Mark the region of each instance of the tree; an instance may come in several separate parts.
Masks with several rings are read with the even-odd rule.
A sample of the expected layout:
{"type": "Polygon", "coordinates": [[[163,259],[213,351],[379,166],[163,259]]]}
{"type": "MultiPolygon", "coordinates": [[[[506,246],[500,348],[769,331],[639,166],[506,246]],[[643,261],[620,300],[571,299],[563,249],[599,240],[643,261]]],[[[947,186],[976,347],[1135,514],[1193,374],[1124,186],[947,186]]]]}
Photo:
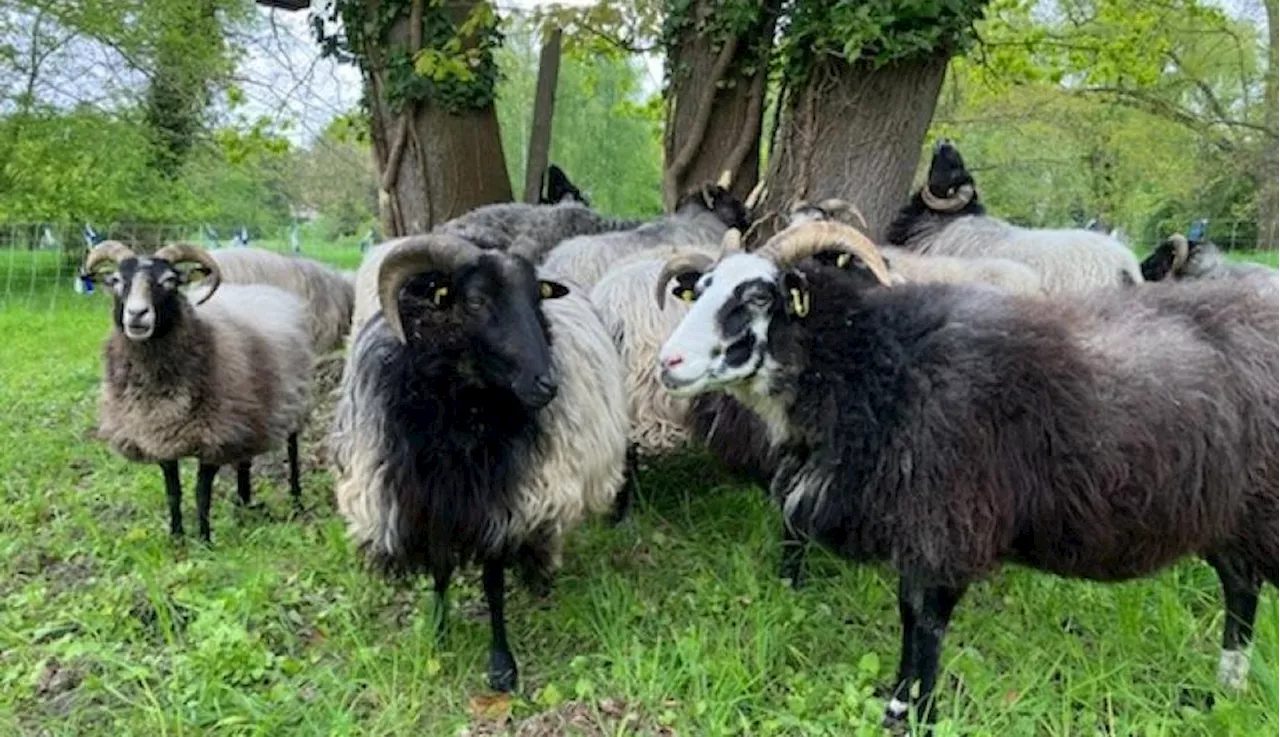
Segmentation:
{"type": "Polygon", "coordinates": [[[439,2],[424,0],[329,0],[327,21],[341,21],[341,30],[329,33],[324,15],[313,16],[313,23],[325,52],[358,62],[364,76],[374,155],[379,175],[379,206],[383,232],[389,237],[424,231],[483,204],[511,200],[512,194],[494,104],[497,69],[492,52],[502,44],[494,10],[490,2],[467,0],[439,2]]]}
{"type": "Polygon", "coordinates": [[[776,151],[771,152],[761,236],[777,227],[777,218],[798,198],[840,197],[854,203],[865,217],[873,237],[879,237],[906,198],[950,57],[964,50],[984,4],[983,0],[937,3],[930,0],[882,0],[875,2],[797,0],[791,9],[780,54],[786,90],[776,151]]]}
{"type": "Polygon", "coordinates": [[[760,141],[775,27],[781,11],[781,1],[747,2],[740,0],[699,0],[685,4],[669,3],[662,34],[667,69],[663,196],[668,211],[682,193],[704,182],[715,181],[726,171],[730,174],[731,190],[744,200],[756,184],[759,173],[760,141]]]}

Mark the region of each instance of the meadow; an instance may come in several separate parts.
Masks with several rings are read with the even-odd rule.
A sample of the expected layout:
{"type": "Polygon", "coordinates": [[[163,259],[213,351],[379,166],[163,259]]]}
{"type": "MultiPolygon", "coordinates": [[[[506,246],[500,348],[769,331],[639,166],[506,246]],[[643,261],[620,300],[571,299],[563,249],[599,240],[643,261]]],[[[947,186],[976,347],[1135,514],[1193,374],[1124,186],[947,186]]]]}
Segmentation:
{"type": "MultiPolygon", "coordinates": [[[[389,584],[364,570],[333,510],[331,479],[322,464],[323,408],[306,437],[304,492],[310,511],[290,520],[281,458],[259,462],[255,492],[267,510],[236,513],[226,472],[216,485],[212,546],[170,540],[159,469],[125,462],[93,438],[101,343],[109,328],[109,298],[72,293],[69,274],[26,253],[0,253],[0,734],[11,735],[624,735],[876,735],[899,648],[894,578],[881,568],[850,566],[820,551],[812,552],[808,587],[796,593],[777,581],[779,514],[759,490],[729,484],[704,456],[693,454],[642,470],[638,506],[619,528],[595,521],[574,534],[552,597],[538,601],[517,587],[508,604],[509,630],[522,675],[521,692],[509,700],[486,692],[488,626],[474,570],[455,583],[447,638],[436,643],[426,582],[389,584]]],[[[972,589],[960,606],[944,647],[938,735],[1194,737],[1204,735],[1275,735],[1278,729],[1277,591],[1264,589],[1248,689],[1237,697],[1217,690],[1215,679],[1223,614],[1217,578],[1205,564],[1189,560],[1151,579],[1112,586],[1064,580],[1010,567],[972,589]]],[[[349,247],[313,254],[349,269],[359,262],[359,252],[349,247]]],[[[185,513],[192,519],[194,465],[184,467],[185,513]]],[[[1274,266],[1275,253],[1254,257],[1274,266]]]]}

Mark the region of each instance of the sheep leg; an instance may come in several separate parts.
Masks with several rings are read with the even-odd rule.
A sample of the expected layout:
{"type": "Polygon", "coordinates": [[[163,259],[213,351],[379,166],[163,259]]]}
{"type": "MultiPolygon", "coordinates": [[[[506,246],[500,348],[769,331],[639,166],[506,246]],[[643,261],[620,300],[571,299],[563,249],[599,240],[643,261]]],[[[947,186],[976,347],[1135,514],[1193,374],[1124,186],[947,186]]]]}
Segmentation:
{"type": "Polygon", "coordinates": [[[200,539],[206,543],[210,542],[211,536],[209,517],[211,503],[213,482],[220,466],[200,463],[198,471],[196,490],[198,523],[200,539]]]}
{"type": "Polygon", "coordinates": [[[289,435],[287,441],[287,452],[288,460],[290,493],[295,511],[301,512],[302,510],[299,464],[298,434],[296,432],[289,435]]]}
{"type": "Polygon", "coordinates": [[[931,585],[913,575],[904,575],[900,581],[899,592],[900,612],[906,609],[910,616],[903,618],[904,663],[899,668],[899,680],[894,697],[886,708],[885,724],[899,723],[906,714],[906,700],[899,696],[904,681],[907,696],[913,680],[919,680],[919,690],[916,702],[917,720],[921,725],[932,725],[935,719],[933,692],[936,685],[938,666],[943,637],[953,611],[965,591],[965,587],[931,585]],[[905,678],[901,677],[904,672],[910,674],[905,678]],[[913,632],[907,634],[908,625],[913,632]]]}
{"type": "Polygon", "coordinates": [[[452,574],[452,566],[443,566],[435,570],[433,574],[434,580],[433,615],[436,634],[438,643],[442,643],[445,635],[448,606],[447,594],[452,574]]]}
{"type": "Polygon", "coordinates": [[[1226,613],[1218,676],[1219,683],[1223,688],[1239,692],[1245,687],[1250,665],[1250,648],[1261,581],[1260,577],[1249,572],[1248,567],[1227,556],[1208,556],[1208,561],[1215,569],[1220,579],[1224,594],[1226,613]]]}
{"type": "Polygon", "coordinates": [[[610,518],[610,523],[616,526],[627,520],[630,514],[638,488],[639,453],[636,444],[630,444],[626,450],[625,480],[615,499],[614,506],[610,518]]]}
{"type": "Polygon", "coordinates": [[[803,588],[805,581],[806,542],[802,536],[798,533],[784,520],[781,543],[782,554],[779,575],[782,580],[788,582],[791,588],[797,590],[803,588]]]}
{"type": "Polygon", "coordinates": [[[159,462],[163,473],[169,510],[170,524],[170,532],[173,537],[180,537],[184,535],[181,507],[181,481],[178,461],[173,460],[159,462]]]}
{"type": "Polygon", "coordinates": [[[504,612],[505,584],[504,560],[497,558],[490,558],[484,562],[483,573],[483,585],[490,616],[492,636],[489,667],[489,684],[493,690],[503,692],[515,691],[518,679],[516,663],[508,645],[504,612]]]}
{"type": "Polygon", "coordinates": [[[247,460],[237,464],[237,487],[238,501],[241,507],[246,507],[249,505],[251,497],[251,460],[247,460]]]}
{"type": "Polygon", "coordinates": [[[915,678],[914,666],[916,657],[915,646],[915,635],[916,621],[913,607],[908,605],[908,593],[905,586],[906,577],[900,577],[898,605],[900,617],[901,633],[901,649],[899,666],[893,692],[884,717],[884,726],[891,727],[902,721],[907,714],[911,691],[915,678]]]}

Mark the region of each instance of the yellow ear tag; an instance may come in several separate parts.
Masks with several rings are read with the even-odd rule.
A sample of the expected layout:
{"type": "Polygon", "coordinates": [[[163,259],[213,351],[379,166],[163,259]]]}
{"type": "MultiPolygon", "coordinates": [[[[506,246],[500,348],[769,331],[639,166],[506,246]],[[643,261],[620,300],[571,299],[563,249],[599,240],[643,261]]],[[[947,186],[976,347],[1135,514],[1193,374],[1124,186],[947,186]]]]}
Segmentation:
{"type": "Polygon", "coordinates": [[[448,294],[448,287],[439,287],[435,293],[434,298],[434,302],[437,306],[441,305],[448,294]]]}
{"type": "Polygon", "coordinates": [[[790,293],[792,311],[799,317],[805,317],[808,313],[810,309],[810,296],[807,291],[803,291],[797,288],[791,288],[790,293]]]}
{"type": "Polygon", "coordinates": [[[551,297],[553,290],[550,284],[544,282],[540,284],[540,294],[543,299],[547,299],[551,297]]]}
{"type": "Polygon", "coordinates": [[[694,290],[690,289],[685,289],[680,292],[679,297],[683,301],[692,303],[695,299],[695,295],[694,290]]]}
{"type": "Polygon", "coordinates": [[[847,266],[852,259],[851,255],[846,253],[842,253],[838,255],[836,262],[836,266],[843,269],[847,266]]]}

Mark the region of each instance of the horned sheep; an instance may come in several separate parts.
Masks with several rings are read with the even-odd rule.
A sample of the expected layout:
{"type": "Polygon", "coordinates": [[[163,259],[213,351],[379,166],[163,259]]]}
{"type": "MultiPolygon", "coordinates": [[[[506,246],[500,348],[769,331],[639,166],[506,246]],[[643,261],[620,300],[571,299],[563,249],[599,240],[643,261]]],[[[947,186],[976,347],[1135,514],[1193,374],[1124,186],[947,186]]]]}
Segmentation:
{"type": "Polygon", "coordinates": [[[705,186],[682,197],[671,216],[627,230],[575,237],[559,244],[546,255],[543,266],[547,273],[590,290],[607,271],[622,259],[654,247],[665,246],[705,246],[718,244],[730,228],[746,230],[746,208],[724,187],[717,184],[705,186]]]}
{"type": "Polygon", "coordinates": [[[221,285],[221,266],[199,246],[171,243],[150,256],[139,256],[122,243],[111,241],[97,245],[87,256],[82,274],[109,287],[114,297],[114,327],[104,346],[105,369],[99,405],[99,433],[115,451],[133,462],[156,462],[162,467],[169,507],[171,535],[183,535],[179,459],[193,456],[199,459],[196,493],[199,534],[207,542],[210,537],[209,515],[214,478],[221,465],[236,465],[239,502],[247,504],[250,498],[250,465],[253,457],[287,443],[290,492],[296,506],[300,501],[297,437],[307,415],[314,356],[306,322],[306,308],[297,296],[268,285],[221,285]],[[193,271],[207,275],[202,298],[194,305],[180,289],[189,283],[193,271]],[[197,264],[191,271],[178,268],[187,263],[197,264]]]}
{"type": "Polygon", "coordinates": [[[919,254],[958,257],[998,257],[1024,263],[1039,274],[1043,288],[1048,294],[1073,293],[1143,282],[1137,259],[1126,246],[1105,234],[1081,229],[1036,229],[1019,227],[987,215],[976,190],[973,178],[966,168],[958,150],[944,138],[935,147],[927,181],[900,212],[887,231],[887,242],[919,254]]]}
{"type": "Polygon", "coordinates": [[[564,535],[584,517],[609,510],[623,481],[627,426],[622,371],[616,350],[586,297],[536,275],[530,262],[513,254],[487,250],[448,234],[407,237],[387,244],[383,257],[360,268],[373,270],[381,309],[355,334],[342,381],[329,446],[336,477],[336,500],[351,537],[371,560],[392,571],[432,574],[441,626],[446,592],[454,569],[473,560],[481,563],[492,634],[488,679],[495,690],[510,691],[517,685],[517,669],[507,641],[504,612],[505,567],[513,563],[534,591],[545,588],[560,558],[564,535]]]}
{"type": "Polygon", "coordinates": [[[828,223],[811,223],[771,260],[755,254],[731,254],[696,279],[697,301],[660,352],[659,368],[668,391],[686,397],[717,390],[729,391],[763,418],[782,457],[772,488],[791,526],[854,561],[886,561],[898,572],[903,649],[886,722],[902,721],[918,679],[917,716],[930,723],[943,632],[967,587],[1006,561],[1070,577],[1114,582],[1149,575],[1188,555],[1201,555],[1216,571],[1224,589],[1227,613],[1218,678],[1230,688],[1243,685],[1259,588],[1277,580],[1278,389],[1280,316],[1276,301],[1237,279],[1037,299],[975,285],[911,284],[880,290],[876,254],[847,246],[828,223]]]}
{"type": "Polygon", "coordinates": [[[1150,256],[1142,262],[1141,269],[1145,280],[1154,282],[1168,279],[1181,280],[1191,280],[1268,277],[1274,281],[1277,277],[1277,271],[1259,264],[1229,262],[1216,245],[1209,241],[1189,242],[1186,236],[1174,234],[1160,244],[1150,256]]]}

